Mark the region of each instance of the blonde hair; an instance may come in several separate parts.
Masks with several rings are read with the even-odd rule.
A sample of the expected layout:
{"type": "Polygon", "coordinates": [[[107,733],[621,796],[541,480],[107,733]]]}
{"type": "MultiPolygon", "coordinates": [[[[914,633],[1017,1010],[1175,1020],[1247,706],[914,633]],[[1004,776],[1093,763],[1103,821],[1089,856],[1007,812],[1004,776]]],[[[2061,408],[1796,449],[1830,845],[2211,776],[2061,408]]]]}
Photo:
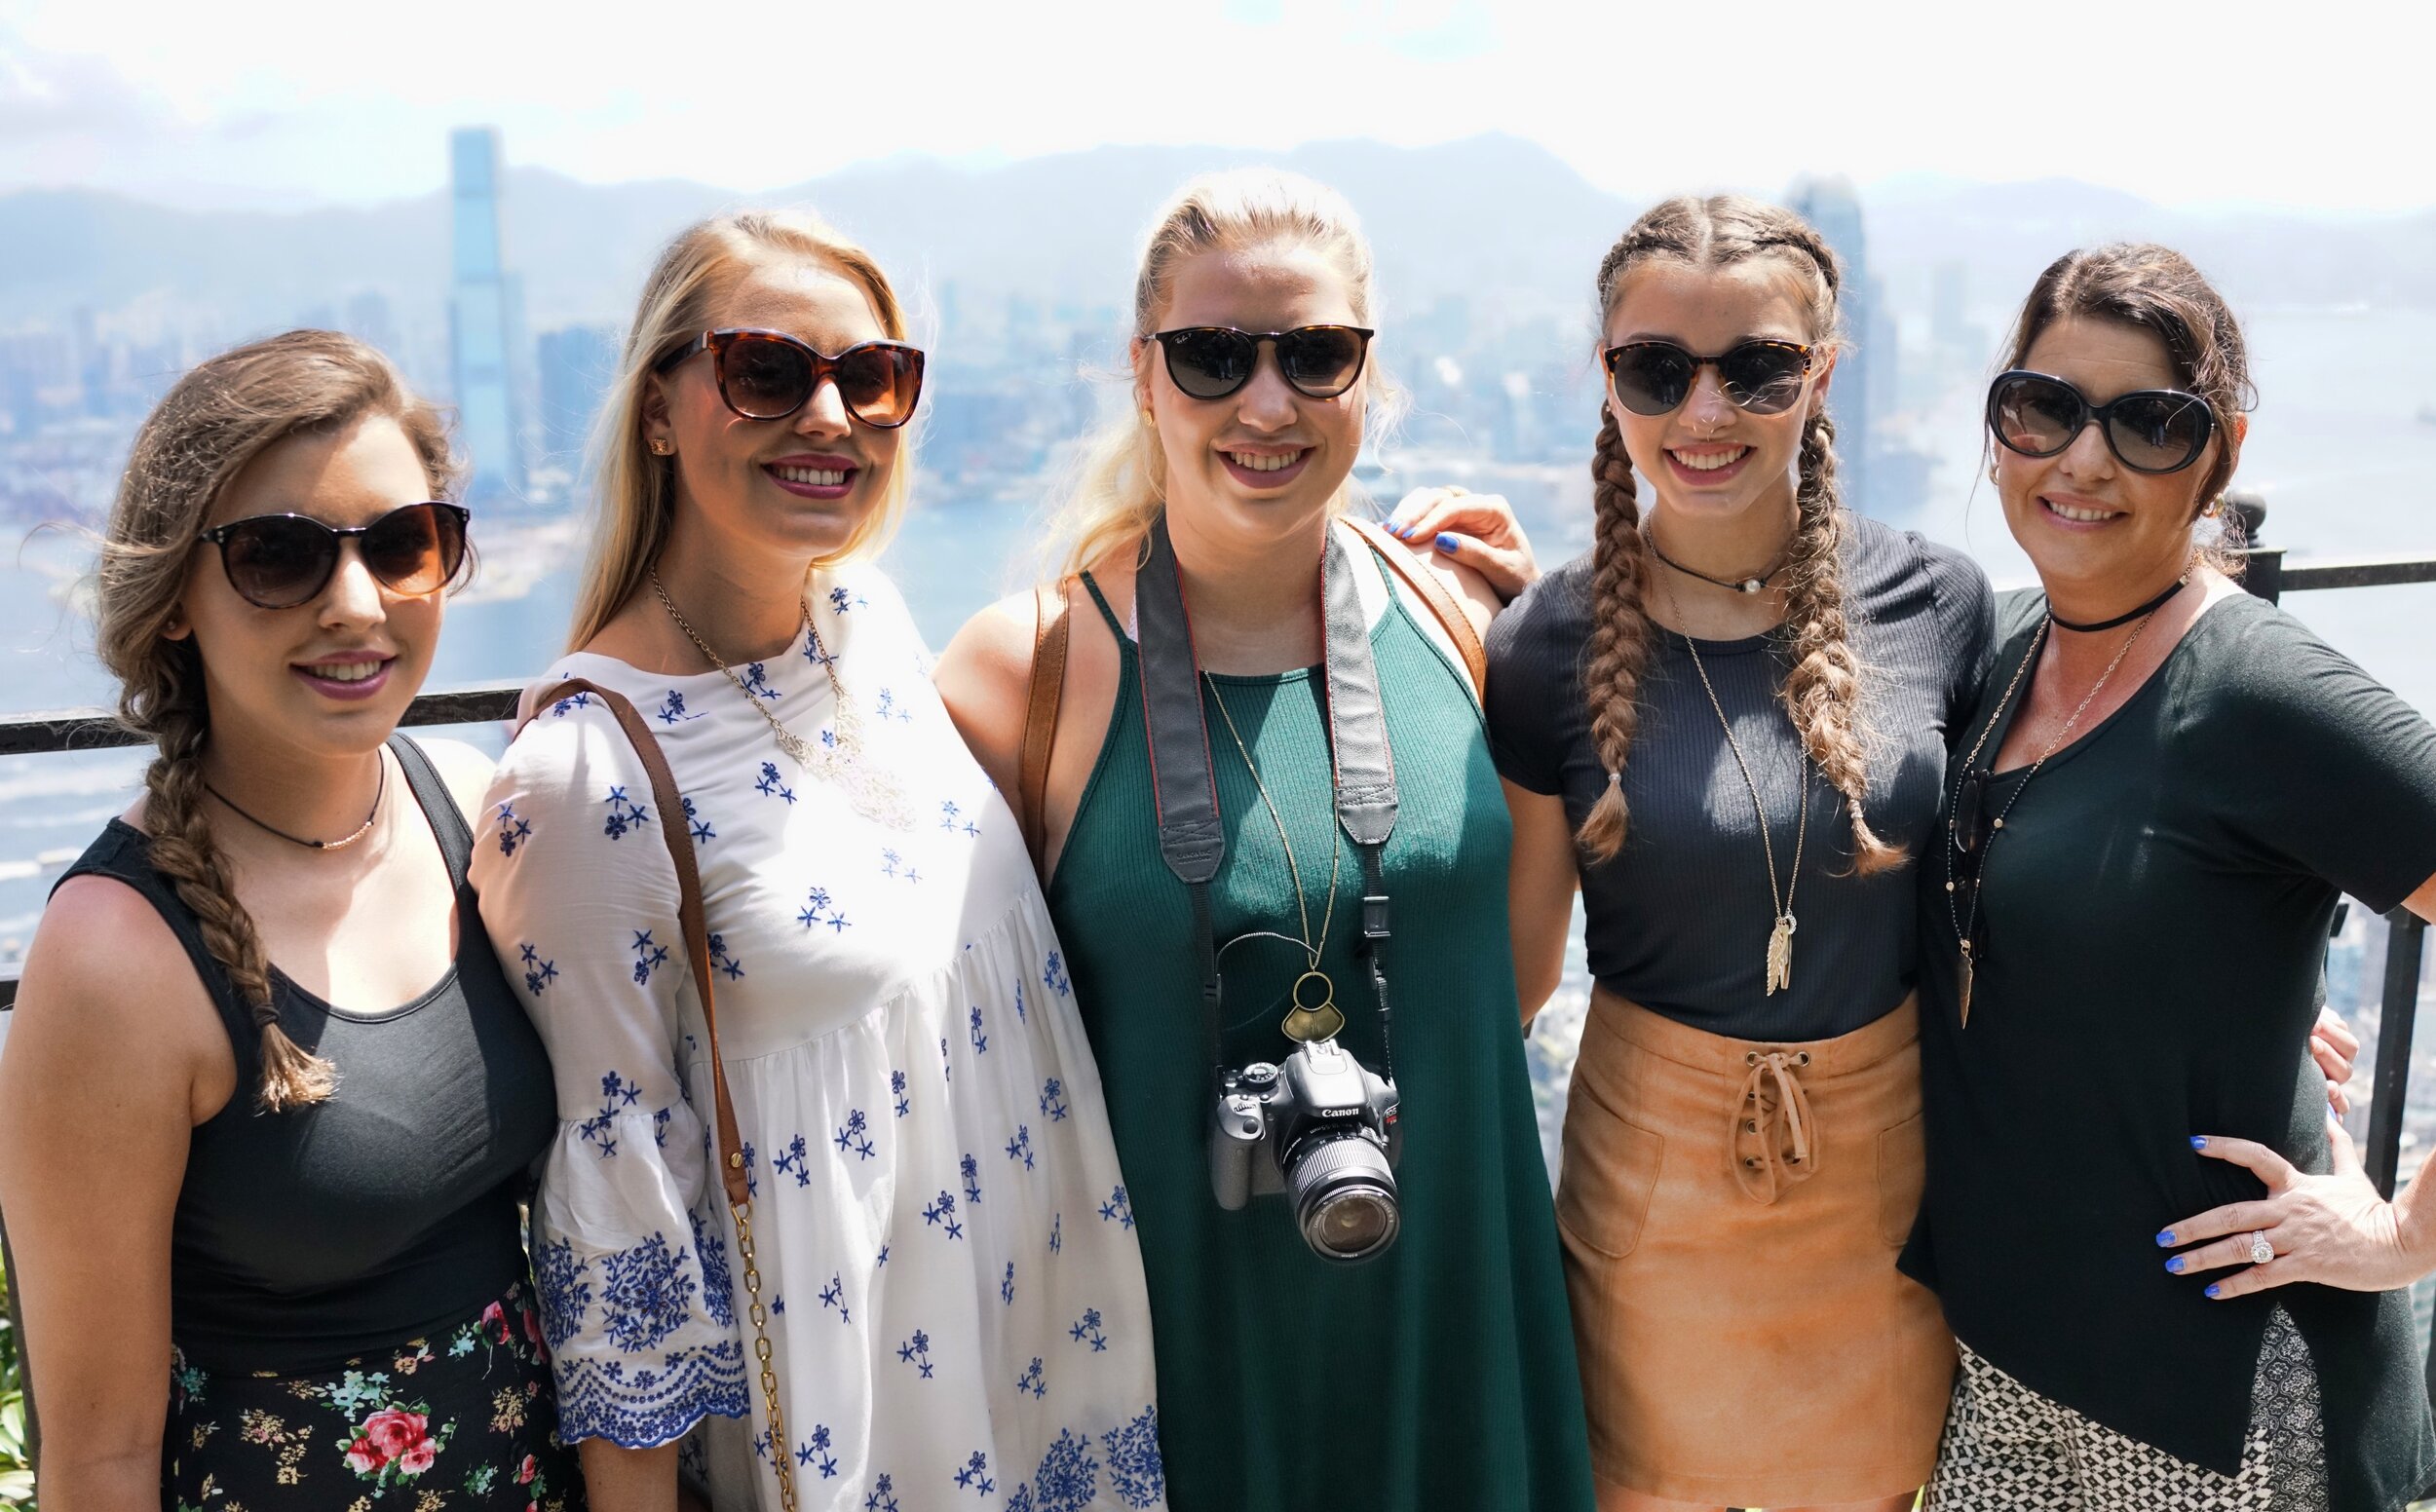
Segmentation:
{"type": "MultiPolygon", "coordinates": [[[[1280,244],[1318,252],[1342,275],[1355,321],[1372,325],[1375,299],[1373,256],[1352,208],[1339,193],[1304,176],[1275,169],[1241,169],[1199,176],[1188,182],[1158,214],[1141,254],[1133,298],[1133,338],[1139,343],[1154,333],[1171,299],[1176,270],[1187,258],[1212,251],[1238,251],[1280,244]]],[[[1124,413],[1088,437],[1050,534],[1067,543],[1060,573],[1074,573],[1128,547],[1138,548],[1165,498],[1164,459],[1160,437],[1127,404],[1124,413]]],[[[1367,435],[1390,418],[1395,392],[1379,368],[1374,351],[1363,374],[1367,435]]],[[[1358,493],[1350,476],[1330,506],[1340,513],[1358,493]]]]}
{"type": "MultiPolygon", "coordinates": [[[[645,408],[658,362],[711,324],[712,313],[758,262],[790,257],[823,261],[862,286],[889,340],[907,340],[908,321],[891,284],[871,254],[809,212],[758,209],[706,218],[682,231],[663,250],[648,278],[595,433],[596,472],[595,519],[568,643],[575,650],[590,642],[641,586],[667,538],[674,510],[676,457],[653,455],[644,433],[645,408]]],[[[901,446],[884,496],[840,550],[816,567],[880,549],[899,521],[910,485],[910,458],[901,446]]]]}
{"type": "MultiPolygon", "coordinates": [[[[1856,873],[1869,876],[1903,864],[1909,854],[1879,837],[1865,819],[1867,733],[1862,714],[1862,666],[1849,642],[1840,557],[1845,526],[1831,421],[1823,410],[1805,423],[1798,463],[1797,522],[1787,564],[1787,620],[1794,657],[1780,696],[1811,760],[1847,802],[1856,873]]],[[[1592,585],[1592,632],[1583,666],[1583,687],[1602,766],[1612,774],[1622,772],[1638,729],[1638,686],[1655,637],[1644,605],[1648,554],[1630,462],[1614,413],[1603,404],[1593,462],[1596,529],[1592,585]]],[[[1599,269],[1596,285],[1601,331],[1621,296],[1627,273],[1644,263],[1664,258],[1699,269],[1733,265],[1759,256],[1780,257],[1799,278],[1812,318],[1814,344],[1833,350],[1838,343],[1839,264],[1822,236],[1796,213],[1741,196],[1669,199],[1642,215],[1610,249],[1599,269]]],[[[1590,860],[1607,860],[1623,845],[1628,817],[1621,782],[1611,779],[1576,836],[1590,860]]]]}
{"type": "Polygon", "coordinates": [[[260,1029],[257,1107],[266,1113],[324,1101],[333,1092],[337,1076],[330,1062],[296,1045],[280,1025],[264,951],[254,924],[235,895],[204,810],[201,757],[210,736],[202,653],[194,637],[168,638],[186,586],[197,536],[226,485],[252,460],[291,435],[332,434],[369,416],[395,420],[418,455],[433,494],[443,498],[460,476],[440,411],[412,394],[380,352],[347,335],[298,329],[231,350],[197,365],[172,387],[136,435],[99,553],[95,620],[96,651],[120,684],[116,717],[158,748],[144,777],[148,859],[196,918],[206,944],[260,1029]]]}

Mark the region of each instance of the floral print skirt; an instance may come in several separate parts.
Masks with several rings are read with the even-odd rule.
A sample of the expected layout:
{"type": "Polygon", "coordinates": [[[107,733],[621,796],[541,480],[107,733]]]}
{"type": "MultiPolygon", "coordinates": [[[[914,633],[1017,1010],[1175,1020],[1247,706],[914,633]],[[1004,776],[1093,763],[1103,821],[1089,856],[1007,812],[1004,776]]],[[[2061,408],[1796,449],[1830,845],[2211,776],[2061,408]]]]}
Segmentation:
{"type": "Polygon", "coordinates": [[[581,1512],[586,1503],[575,1453],[557,1439],[555,1400],[542,1330],[525,1285],[519,1283],[473,1318],[390,1349],[366,1353],[330,1372],[298,1377],[206,1372],[175,1354],[163,1466],[164,1512],[440,1512],[496,1508],[523,1512],[581,1512]]]}

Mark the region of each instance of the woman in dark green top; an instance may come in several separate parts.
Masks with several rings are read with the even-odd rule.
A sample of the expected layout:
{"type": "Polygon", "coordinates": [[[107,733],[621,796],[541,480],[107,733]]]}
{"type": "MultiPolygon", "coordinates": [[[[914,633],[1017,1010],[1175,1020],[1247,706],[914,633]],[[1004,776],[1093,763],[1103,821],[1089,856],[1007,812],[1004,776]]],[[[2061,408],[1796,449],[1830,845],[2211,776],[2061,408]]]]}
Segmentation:
{"type": "MultiPolygon", "coordinates": [[[[1178,1512],[1339,1506],[1389,1512],[1588,1509],[1592,1496],[1568,1308],[1517,1027],[1504,907],[1509,826],[1471,688],[1445,625],[1413,601],[1338,516],[1378,378],[1364,375],[1370,258],[1344,202],[1309,182],[1264,170],[1197,181],[1155,228],[1136,289],[1135,417],[1103,443],[1083,489],[1071,634],[1041,812],[1065,963],[1098,1059],[1151,1289],[1168,1497],[1178,1512]],[[1133,624],[1142,542],[1163,508],[1199,666],[1225,856],[1210,890],[1216,940],[1268,931],[1227,948],[1220,1054],[1228,1066],[1284,1061],[1295,1046],[1280,1031],[1291,986],[1316,957],[1348,1020],[1340,1041],[1368,1067],[1383,1067],[1380,1025],[1353,950],[1364,889],[1360,863],[1334,817],[1318,617],[1322,547],[1339,531],[1367,622],[1401,810],[1382,858],[1394,927],[1385,960],[1394,1006],[1393,1068],[1401,1095],[1400,1232],[1383,1255],[1352,1266],[1318,1259],[1277,1195],[1223,1210],[1213,1196],[1208,1140],[1214,1096],[1191,895],[1161,861],[1133,624]],[[1313,326],[1352,328],[1352,338],[1262,340],[1231,370],[1209,349],[1177,351],[1153,336],[1198,327],[1298,334],[1313,326]]],[[[1018,796],[1036,618],[1029,594],[976,618],[948,652],[938,682],[968,739],[1009,796],[1018,796]]],[[[1496,601],[1477,578],[1412,554],[1403,565],[1467,596],[1454,632],[1475,633],[1496,601]]]]}
{"type": "Polygon", "coordinates": [[[1929,1187],[1904,1267],[1937,1291],[1964,1352],[1929,1508],[2391,1508],[2436,1476],[2436,1446],[2402,1286],[2436,1264],[2436,1216],[2422,1211],[2422,1179],[2391,1206],[2379,1199],[2325,1115],[2323,1083],[2304,1058],[2328,926],[2340,893],[2436,916],[2436,729],[2287,615],[2240,590],[2192,541],[2231,474],[2244,429],[2245,359],[2233,317],[2190,263],[2161,246],[2112,246],[2060,258],[2036,285],[1989,405],[1995,474],[2011,528],[2043,586],[2001,604],[1993,674],[1950,763],[1946,835],[1924,872],[1922,978],[1929,1187]]]}

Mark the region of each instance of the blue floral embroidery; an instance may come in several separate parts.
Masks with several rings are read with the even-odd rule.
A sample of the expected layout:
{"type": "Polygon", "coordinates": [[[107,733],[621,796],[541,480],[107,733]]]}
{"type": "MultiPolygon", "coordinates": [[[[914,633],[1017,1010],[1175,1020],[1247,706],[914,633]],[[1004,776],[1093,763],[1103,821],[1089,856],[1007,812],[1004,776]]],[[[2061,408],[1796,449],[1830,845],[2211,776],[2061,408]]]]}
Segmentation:
{"type": "Polygon", "coordinates": [[[616,1115],[625,1108],[635,1107],[641,1094],[639,1085],[626,1081],[619,1073],[612,1071],[601,1078],[603,1103],[592,1117],[578,1124],[579,1135],[584,1142],[593,1145],[602,1158],[613,1157],[617,1153],[617,1140],[609,1134],[616,1115]]]}
{"type": "Polygon", "coordinates": [[[875,1155],[875,1147],[868,1135],[867,1117],[862,1110],[851,1110],[847,1123],[834,1132],[833,1142],[841,1153],[852,1153],[866,1161],[875,1155]]]}
{"type": "Polygon", "coordinates": [[[564,718],[572,709],[589,708],[593,705],[591,696],[588,690],[558,700],[552,706],[552,713],[553,718],[564,718]]]}
{"type": "Polygon", "coordinates": [[[969,1018],[969,1036],[977,1055],[986,1052],[988,1047],[982,1009],[976,1004],[971,1006],[969,1018]]]}
{"type": "Polygon", "coordinates": [[[929,1340],[926,1333],[918,1329],[899,1348],[899,1362],[917,1364],[920,1379],[928,1380],[933,1377],[934,1364],[929,1357],[929,1340]]]}
{"type": "Polygon", "coordinates": [[[653,1114],[655,1147],[666,1150],[666,1132],[672,1115],[672,1109],[664,1108],[653,1114]]]}
{"type": "Polygon", "coordinates": [[[612,785],[603,801],[609,810],[604,821],[603,834],[614,840],[622,838],[630,830],[649,822],[648,809],[628,798],[626,786],[612,785]]]}
{"type": "Polygon", "coordinates": [[[632,1449],[668,1443],[707,1415],[741,1418],[749,1412],[744,1358],[741,1341],[731,1338],[710,1345],[670,1350],[647,1368],[631,1368],[626,1359],[561,1356],[557,1361],[559,1433],[569,1442],[581,1437],[602,1437],[632,1449]]]}
{"type": "Polygon", "coordinates": [[[1049,1239],[1048,1247],[1052,1255],[1062,1253],[1062,1213],[1053,1215],[1052,1229],[1049,1239]]]}
{"type": "Polygon", "coordinates": [[[524,985],[531,995],[539,997],[558,975],[553,961],[541,959],[536,944],[525,942],[520,945],[520,960],[524,969],[524,985]]]}
{"type": "Polygon", "coordinates": [[[1085,1310],[1083,1316],[1069,1331],[1073,1340],[1078,1342],[1089,1342],[1093,1352],[1105,1352],[1108,1346],[1108,1340],[1103,1327],[1103,1315],[1095,1308],[1085,1310]]]}
{"type": "Polygon", "coordinates": [[[978,1205],[982,1197],[977,1183],[977,1161],[973,1154],[967,1153],[962,1156],[961,1165],[967,1203],[971,1206],[978,1205]]]}
{"type": "Polygon", "coordinates": [[[954,1474],[955,1483],[960,1490],[970,1488],[985,1498],[995,1493],[995,1482],[986,1475],[987,1457],[985,1453],[976,1450],[954,1474]]]}
{"type": "Polygon", "coordinates": [[[898,705],[892,690],[883,687],[879,692],[874,710],[875,716],[883,722],[893,720],[901,723],[910,723],[913,717],[911,710],[898,705]]]}
{"type": "Polygon", "coordinates": [[[1028,1024],[1028,1016],[1024,993],[1024,985],[1018,981],[1014,988],[1014,1004],[1020,1024],[1028,1024]]]}
{"type": "Polygon", "coordinates": [[[1123,1229],[1130,1230],[1136,1226],[1126,1190],[1122,1184],[1113,1189],[1110,1200],[1099,1207],[1099,1213],[1104,1221],[1119,1222],[1123,1229]]]}
{"type": "Polygon", "coordinates": [[[699,713],[688,713],[685,707],[684,696],[681,691],[669,689],[655,715],[662,723],[668,725],[702,717],[699,713]]]}
{"type": "Polygon", "coordinates": [[[1062,996],[1071,996],[1072,988],[1059,952],[1052,952],[1047,955],[1046,968],[1042,979],[1044,984],[1062,996]]]}
{"type": "Polygon", "coordinates": [[[927,1227],[944,1225],[946,1236],[952,1240],[961,1239],[963,1231],[961,1223],[955,1219],[956,1204],[953,1192],[942,1190],[933,1202],[923,1209],[927,1227]]]}
{"type": "MultiPolygon", "coordinates": [[[[748,1198],[758,1195],[757,1153],[754,1144],[745,1141],[741,1150],[746,1172],[748,1198]]],[[[709,1149],[710,1131],[705,1126],[705,1150],[709,1149]]]]}
{"type": "Polygon", "coordinates": [[[1027,1171],[1032,1170],[1035,1164],[1035,1158],[1027,1125],[1019,1125],[1016,1135],[1008,1143],[1006,1153],[1010,1160],[1020,1160],[1027,1171]]]}
{"type": "Polygon", "coordinates": [[[734,1324],[733,1285],[724,1239],[713,1222],[706,1222],[701,1215],[692,1215],[691,1220],[696,1253],[700,1261],[703,1278],[703,1297],[705,1315],[712,1324],[724,1327],[734,1324]]]}
{"type": "Polygon", "coordinates": [[[863,1506],[863,1512],[899,1512],[899,1503],[893,1493],[893,1480],[891,1475],[884,1473],[877,1477],[873,1489],[866,1497],[863,1506]]]}
{"type": "Polygon", "coordinates": [[[1069,1429],[1062,1431],[1040,1464],[1031,1487],[1035,1496],[1034,1512],[1081,1512],[1096,1497],[1098,1461],[1090,1453],[1090,1440],[1069,1429]]]}
{"type": "Polygon", "coordinates": [[[531,823],[515,813],[511,803],[504,802],[498,805],[497,821],[499,827],[498,840],[502,855],[513,856],[520,844],[532,834],[531,823]]]}
{"type": "Polygon", "coordinates": [[[1009,1261],[1006,1266],[1005,1272],[1001,1285],[1002,1304],[1010,1306],[1013,1302],[1015,1266],[1013,1262],[1009,1261]]]}
{"type": "Polygon", "coordinates": [[[819,1301],[824,1310],[833,1309],[840,1311],[842,1324],[851,1326],[851,1309],[843,1301],[842,1273],[833,1272],[830,1282],[819,1291],[819,1301]]]}
{"type": "Polygon", "coordinates": [[[1052,1121],[1062,1121],[1068,1116],[1070,1110],[1064,1100],[1064,1091],[1061,1080],[1049,1077],[1045,1083],[1040,1100],[1041,1113],[1052,1121]]]}
{"type": "Polygon", "coordinates": [[[952,1082],[952,1062],[949,1055],[949,1043],[946,1038],[942,1037],[939,1041],[939,1047],[942,1064],[942,1080],[952,1082]]]}
{"type": "Polygon", "coordinates": [[[797,796],[792,789],[786,786],[776,764],[771,762],[761,762],[760,767],[760,775],[754,784],[755,790],[765,796],[779,796],[789,806],[797,802],[797,796]]]}
{"type": "Polygon", "coordinates": [[[832,1432],[825,1424],[816,1424],[812,1439],[797,1448],[796,1456],[799,1466],[816,1466],[823,1479],[834,1478],[838,1473],[836,1460],[828,1452],[832,1443],[832,1432]]]}
{"type": "Polygon", "coordinates": [[[740,961],[728,954],[722,933],[712,933],[707,940],[707,949],[713,968],[733,980],[745,974],[740,961]]]}
{"type": "Polygon", "coordinates": [[[979,834],[977,823],[971,818],[963,816],[960,807],[952,801],[942,801],[939,806],[941,813],[939,829],[951,834],[960,834],[966,838],[975,838],[979,834]]]}
{"type": "Polygon", "coordinates": [[[630,1353],[656,1344],[689,1321],[697,1281],[684,1267],[691,1255],[682,1245],[671,1254],[664,1236],[658,1232],[632,1249],[608,1255],[603,1262],[602,1302],[607,1337],[621,1349],[630,1353]]]}
{"type": "Polygon", "coordinates": [[[1008,1500],[1006,1512],[1035,1512],[1031,1490],[1028,1484],[1018,1485],[1008,1500]]]}
{"type": "Polygon", "coordinates": [[[647,984],[655,970],[668,960],[667,947],[655,944],[650,930],[634,931],[635,937],[630,947],[636,957],[632,971],[632,980],[638,985],[647,984]]]}
{"type": "Polygon", "coordinates": [[[1044,1360],[1037,1356],[1032,1358],[1029,1367],[1015,1382],[1015,1389],[1019,1392],[1028,1392],[1037,1400],[1044,1398],[1046,1394],[1044,1360]]]}
{"type": "Polygon", "coordinates": [[[899,879],[910,884],[918,884],[921,880],[918,868],[904,859],[899,852],[892,849],[885,849],[881,851],[882,863],[880,868],[881,876],[899,879]]]}
{"type": "Polygon", "coordinates": [[[796,916],[798,920],[808,930],[818,925],[827,925],[838,934],[849,926],[849,922],[835,906],[829,892],[823,888],[816,887],[809,889],[807,907],[796,916]]]}
{"type": "Polygon", "coordinates": [[[1110,1488],[1127,1507],[1141,1509],[1153,1508],[1164,1495],[1163,1462],[1158,1440],[1158,1415],[1153,1405],[1121,1428],[1107,1431],[1101,1437],[1110,1475],[1110,1488]]]}
{"type": "Polygon", "coordinates": [[[901,1071],[892,1071],[892,1091],[894,1101],[894,1115],[898,1117],[906,1116],[909,1112],[910,1102],[907,1090],[907,1075],[901,1071]]]}
{"type": "Polygon", "coordinates": [[[810,1178],[807,1163],[808,1144],[804,1135],[798,1132],[781,1154],[774,1158],[773,1165],[780,1173],[793,1175],[799,1188],[808,1187],[810,1178]]]}
{"type": "Polygon", "coordinates": [[[828,596],[831,607],[836,615],[843,616],[856,607],[867,607],[867,600],[859,592],[852,592],[841,585],[832,588],[828,596]]]}
{"type": "Polygon", "coordinates": [[[746,690],[759,698],[774,700],[779,698],[779,693],[768,684],[765,662],[754,662],[747,664],[742,680],[746,690]]]}
{"type": "Polygon", "coordinates": [[[692,838],[697,843],[704,843],[717,838],[716,832],[699,813],[693,800],[687,796],[680,795],[680,802],[685,817],[690,821],[692,838]]]}
{"type": "Polygon", "coordinates": [[[580,1331],[593,1295],[585,1277],[590,1273],[590,1262],[577,1257],[571,1241],[561,1239],[543,1243],[536,1252],[534,1268],[546,1338],[553,1350],[560,1348],[580,1331]]]}
{"type": "Polygon", "coordinates": [[[884,1267],[888,1263],[891,1252],[891,1246],[883,1245],[878,1253],[875,1263],[875,1267],[884,1267]]]}
{"type": "Polygon", "coordinates": [[[765,1428],[754,1438],[753,1447],[756,1457],[766,1462],[770,1460],[770,1451],[771,1437],[769,1431],[765,1428]]]}

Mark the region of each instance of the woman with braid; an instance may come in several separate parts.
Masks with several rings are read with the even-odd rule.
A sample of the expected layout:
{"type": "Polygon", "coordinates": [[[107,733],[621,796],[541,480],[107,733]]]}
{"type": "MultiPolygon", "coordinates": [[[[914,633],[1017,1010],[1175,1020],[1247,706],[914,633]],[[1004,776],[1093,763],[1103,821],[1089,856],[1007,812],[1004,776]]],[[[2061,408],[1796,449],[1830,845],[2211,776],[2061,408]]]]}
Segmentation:
{"type": "Polygon", "coordinates": [[[448,1507],[581,1507],[573,1457],[555,1439],[556,1409],[517,1232],[526,1169],[555,1128],[544,1049],[500,972],[466,881],[472,841],[460,804],[479,797],[489,765],[465,747],[420,747],[394,733],[431,664],[447,590],[466,565],[465,510],[438,500],[456,474],[441,420],[370,347],[331,332],[296,331],[216,356],[179,380],[137,435],[101,550],[95,635],[127,728],[157,747],[140,798],[93,844],[55,891],[29,955],[0,1079],[0,1176],[45,1439],[43,1501],[62,1507],[335,1508],[394,1491],[448,1507]]]}
{"type": "Polygon", "coordinates": [[[1570,1099],[1558,1207],[1602,1511],[1720,1506],[1906,1508],[1931,1466],[1955,1353],[1932,1295],[1894,1268],[1923,1183],[1916,1003],[1914,873],[1937,807],[1949,723],[1975,694],[1991,627],[1989,586],[1967,558],[1844,510],[1826,396],[1838,354],[1838,264],[1819,235],[1791,212],[1737,197],[1670,200],[1644,214],[1608,252],[1596,280],[1608,394],[1596,445],[1596,547],[1539,582],[1491,629],[1491,735],[1515,824],[1511,914],[1524,1012],[1533,1012],[1557,986],[1573,888],[1584,889],[1593,999],[1570,1099]]]}

